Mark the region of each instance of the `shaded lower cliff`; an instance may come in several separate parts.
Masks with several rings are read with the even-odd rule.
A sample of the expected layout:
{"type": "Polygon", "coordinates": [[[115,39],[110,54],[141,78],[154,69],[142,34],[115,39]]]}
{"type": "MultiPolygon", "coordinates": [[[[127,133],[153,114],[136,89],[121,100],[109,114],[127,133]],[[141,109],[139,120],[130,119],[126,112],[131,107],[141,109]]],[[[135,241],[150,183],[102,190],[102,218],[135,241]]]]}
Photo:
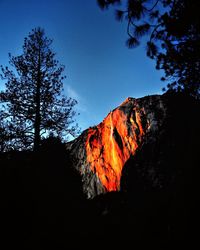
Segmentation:
{"type": "Polygon", "coordinates": [[[172,191],[177,184],[181,185],[180,181],[184,183],[191,181],[189,178],[195,171],[199,163],[200,145],[200,123],[199,119],[200,109],[200,102],[186,95],[180,94],[167,95],[163,95],[166,109],[165,116],[160,126],[154,134],[150,133],[146,134],[145,142],[140,149],[135,156],[131,156],[124,166],[122,173],[121,184],[121,190],[125,191],[127,190],[136,192],[136,190],[165,189],[171,188],[172,191]]]}

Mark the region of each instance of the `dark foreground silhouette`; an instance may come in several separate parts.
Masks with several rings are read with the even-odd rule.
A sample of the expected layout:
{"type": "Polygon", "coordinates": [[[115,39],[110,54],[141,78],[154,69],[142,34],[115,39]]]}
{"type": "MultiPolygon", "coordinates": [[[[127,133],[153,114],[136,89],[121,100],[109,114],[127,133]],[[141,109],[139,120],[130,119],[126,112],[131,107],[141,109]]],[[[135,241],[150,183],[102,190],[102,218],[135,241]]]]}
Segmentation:
{"type": "Polygon", "coordinates": [[[1,249],[13,249],[17,248],[24,249],[80,249],[84,248],[91,249],[114,249],[119,247],[123,249],[134,249],[145,245],[160,249],[172,249],[177,244],[193,244],[197,238],[197,233],[195,225],[198,214],[197,210],[199,178],[198,172],[199,150],[199,103],[191,99],[179,99],[177,99],[171,100],[171,114],[165,124],[165,132],[160,135],[158,139],[148,144],[133,158],[127,161],[123,173],[120,192],[113,192],[98,196],[91,200],[87,200],[82,192],[82,183],[80,177],[71,166],[70,159],[63,144],[55,139],[45,141],[38,153],[28,152],[8,152],[0,155],[1,215],[1,249]],[[153,165],[159,177],[149,171],[153,165]],[[160,184],[156,180],[162,180],[160,184]]]}

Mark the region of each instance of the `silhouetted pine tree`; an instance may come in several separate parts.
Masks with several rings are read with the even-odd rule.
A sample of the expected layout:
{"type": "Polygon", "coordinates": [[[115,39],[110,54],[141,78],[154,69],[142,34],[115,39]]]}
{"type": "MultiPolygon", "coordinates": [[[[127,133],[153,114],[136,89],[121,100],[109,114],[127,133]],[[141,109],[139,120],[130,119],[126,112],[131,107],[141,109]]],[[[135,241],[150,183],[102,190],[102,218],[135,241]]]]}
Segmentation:
{"type": "Polygon", "coordinates": [[[0,93],[0,98],[2,111],[2,115],[7,123],[7,128],[10,134],[15,135],[15,138],[12,138],[13,147],[21,148],[30,148],[34,147],[34,151],[38,149],[42,136],[51,133],[62,137],[62,136],[70,134],[73,136],[78,132],[78,126],[74,124],[74,117],[76,113],[74,110],[74,106],[78,102],[72,98],[68,98],[62,94],[63,90],[63,81],[66,77],[62,75],[65,67],[59,63],[55,58],[55,54],[51,48],[52,40],[46,37],[43,29],[39,28],[34,28],[24,40],[23,53],[19,56],[12,56],[9,53],[9,64],[15,69],[1,66],[2,73],[0,78],[7,80],[6,84],[6,90],[0,93]]]}
{"type": "Polygon", "coordinates": [[[167,87],[169,91],[184,91],[198,98],[200,93],[200,86],[199,82],[200,76],[200,29],[199,6],[199,2],[194,0],[131,0],[123,1],[123,3],[127,4],[120,8],[119,7],[123,5],[121,0],[98,0],[99,5],[102,9],[106,9],[111,5],[117,4],[118,8],[116,11],[116,16],[117,20],[121,21],[125,19],[127,22],[127,32],[129,37],[127,41],[128,47],[133,48],[139,46],[142,36],[149,35],[147,43],[147,56],[156,60],[156,69],[164,69],[165,76],[160,79],[168,82],[167,87]]]}

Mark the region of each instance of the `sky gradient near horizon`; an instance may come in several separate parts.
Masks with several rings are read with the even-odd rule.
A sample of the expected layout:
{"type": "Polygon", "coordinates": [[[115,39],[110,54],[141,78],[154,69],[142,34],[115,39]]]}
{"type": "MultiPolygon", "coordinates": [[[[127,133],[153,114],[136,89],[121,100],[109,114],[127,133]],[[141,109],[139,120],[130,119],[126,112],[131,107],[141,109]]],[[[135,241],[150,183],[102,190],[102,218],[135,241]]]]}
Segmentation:
{"type": "MultiPolygon", "coordinates": [[[[4,65],[8,65],[8,55],[9,51],[13,55],[20,55],[24,39],[32,29],[39,26],[45,29],[47,37],[53,38],[53,48],[56,53],[56,57],[61,64],[65,65],[65,73],[67,77],[64,83],[65,93],[78,101],[77,109],[80,114],[76,119],[83,131],[90,126],[98,125],[108,113],[122,102],[129,96],[134,97],[140,97],[153,94],[161,94],[164,83],[159,80],[163,73],[155,69],[155,62],[146,57],[145,50],[145,43],[136,49],[128,49],[125,44],[127,38],[126,29],[126,23],[116,22],[113,7],[106,11],[102,11],[98,6],[96,0],[7,0],[0,0],[0,8],[1,12],[0,19],[1,26],[0,47],[0,64],[4,65]]],[[[3,89],[3,83],[0,79],[0,89],[3,89]]]]}

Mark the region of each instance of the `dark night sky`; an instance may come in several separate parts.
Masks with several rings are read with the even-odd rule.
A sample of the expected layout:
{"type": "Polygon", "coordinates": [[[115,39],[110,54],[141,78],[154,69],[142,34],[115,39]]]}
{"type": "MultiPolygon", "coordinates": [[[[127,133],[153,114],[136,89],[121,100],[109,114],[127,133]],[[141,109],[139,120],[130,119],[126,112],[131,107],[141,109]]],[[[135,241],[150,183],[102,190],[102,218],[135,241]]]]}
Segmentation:
{"type": "MultiPolygon", "coordinates": [[[[100,122],[106,116],[108,112],[116,107],[128,96],[135,97],[141,97],[145,95],[152,94],[162,93],[163,84],[160,80],[162,72],[155,70],[155,62],[147,58],[145,54],[145,42],[139,48],[130,50],[125,45],[126,37],[126,23],[120,23],[115,20],[113,8],[106,11],[101,11],[95,0],[0,0],[0,9],[1,13],[0,18],[1,27],[0,46],[0,64],[8,65],[8,51],[15,55],[20,55],[24,39],[32,29],[39,26],[45,29],[46,35],[54,40],[53,44],[53,48],[57,55],[57,59],[66,66],[65,73],[67,77],[64,84],[66,94],[67,94],[77,99],[79,103],[77,108],[81,115],[76,119],[82,129],[92,126],[100,122]]],[[[4,88],[1,81],[0,88],[4,88]]]]}

